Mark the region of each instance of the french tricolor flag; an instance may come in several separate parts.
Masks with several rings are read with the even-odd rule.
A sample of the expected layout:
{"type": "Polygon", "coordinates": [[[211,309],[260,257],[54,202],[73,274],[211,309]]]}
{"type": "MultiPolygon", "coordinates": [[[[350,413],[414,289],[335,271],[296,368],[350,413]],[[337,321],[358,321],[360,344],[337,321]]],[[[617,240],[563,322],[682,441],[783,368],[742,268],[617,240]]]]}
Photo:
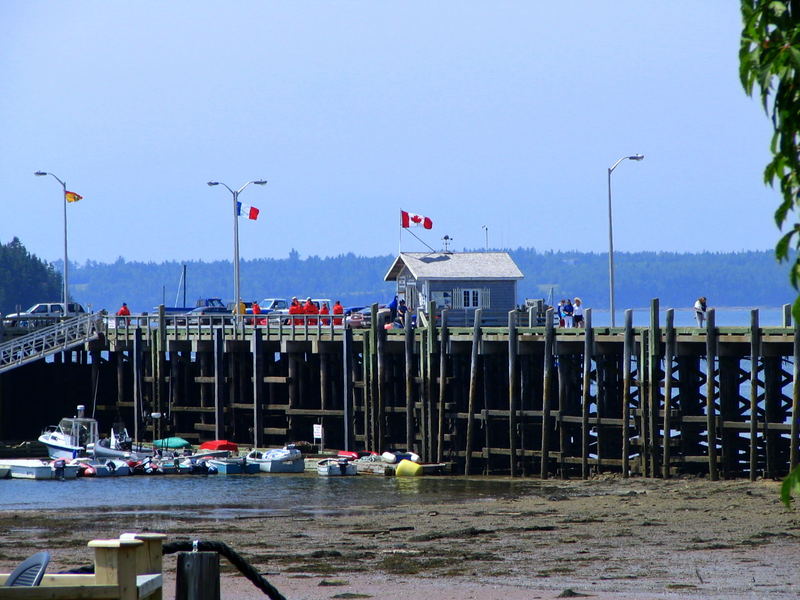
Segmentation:
{"type": "Polygon", "coordinates": [[[242,203],[237,201],[237,216],[245,216],[251,220],[256,220],[260,212],[258,208],[248,205],[242,203]]]}
{"type": "Polygon", "coordinates": [[[420,226],[426,229],[432,229],[432,221],[430,218],[417,214],[401,211],[401,224],[403,228],[415,227],[420,226]]]}

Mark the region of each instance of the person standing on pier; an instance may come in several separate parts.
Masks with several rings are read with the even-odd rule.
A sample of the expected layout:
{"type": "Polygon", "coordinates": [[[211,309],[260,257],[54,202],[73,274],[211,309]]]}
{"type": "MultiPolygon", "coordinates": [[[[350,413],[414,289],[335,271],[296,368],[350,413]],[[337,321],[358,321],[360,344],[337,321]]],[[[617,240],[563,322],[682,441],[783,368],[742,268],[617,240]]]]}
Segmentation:
{"type": "MultiPolygon", "coordinates": [[[[328,305],[327,302],[323,302],[322,306],[319,312],[320,315],[328,315],[330,314],[330,310],[328,305]]],[[[323,325],[329,325],[330,323],[330,319],[321,319],[322,326],[323,325]]]]}
{"type": "Polygon", "coordinates": [[[123,302],[121,308],[117,311],[116,315],[119,316],[130,316],[130,312],[125,302],[123,302]]]}
{"type": "Polygon", "coordinates": [[[405,321],[408,312],[408,308],[404,299],[400,299],[398,306],[398,320],[400,321],[401,325],[405,326],[405,321]]]}
{"type": "MultiPolygon", "coordinates": [[[[257,300],[253,300],[251,307],[252,315],[257,315],[261,314],[261,310],[257,300]]],[[[254,317],[251,322],[255,325],[262,324],[260,319],[254,317]]]]}
{"type": "Polygon", "coordinates": [[[707,307],[707,302],[706,297],[699,297],[694,306],[695,316],[698,326],[703,328],[706,317],[707,307]]]}
{"type": "MultiPolygon", "coordinates": [[[[289,315],[298,315],[303,314],[303,307],[301,306],[297,297],[293,297],[291,303],[289,310],[289,315]]],[[[289,321],[295,325],[302,325],[304,319],[294,318],[289,321]]]]}
{"type": "Polygon", "coordinates": [[[573,327],[573,319],[574,309],[572,304],[569,298],[567,298],[562,308],[562,313],[564,322],[562,326],[569,328],[573,327]]]}
{"type": "MultiPolygon", "coordinates": [[[[333,315],[344,315],[344,308],[338,299],[333,306],[333,315]]],[[[333,318],[333,325],[342,325],[344,319],[340,318],[333,318]]]]}
{"type": "MultiPolygon", "coordinates": [[[[315,303],[312,300],[309,296],[303,308],[303,312],[307,315],[315,315],[319,314],[319,310],[315,303]]],[[[309,319],[308,322],[309,325],[317,325],[317,319],[315,318],[313,319],[309,319]]]]}
{"type": "Polygon", "coordinates": [[[582,301],[579,297],[575,297],[574,301],[573,310],[573,326],[579,328],[584,327],[584,309],[582,305],[582,301]]]}

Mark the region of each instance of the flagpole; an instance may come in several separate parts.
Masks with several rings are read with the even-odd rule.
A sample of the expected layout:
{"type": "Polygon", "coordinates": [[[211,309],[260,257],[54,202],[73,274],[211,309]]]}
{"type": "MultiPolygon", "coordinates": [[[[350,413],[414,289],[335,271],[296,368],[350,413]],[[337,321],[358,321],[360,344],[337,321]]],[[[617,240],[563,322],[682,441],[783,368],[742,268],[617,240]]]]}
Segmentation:
{"type": "Polygon", "coordinates": [[[61,184],[63,192],[62,196],[63,208],[63,231],[64,253],[63,278],[63,287],[62,296],[64,315],[66,316],[68,309],[68,249],[67,226],[67,190],[66,183],[54,174],[49,172],[37,171],[33,175],[40,176],[50,175],[61,184]]]}
{"type": "Polygon", "coordinates": [[[207,183],[210,186],[222,185],[231,192],[233,202],[232,206],[233,210],[234,228],[234,237],[233,235],[234,251],[233,263],[234,271],[234,308],[233,312],[235,322],[239,313],[240,301],[240,281],[239,248],[238,223],[238,198],[240,193],[251,184],[264,185],[268,182],[263,180],[250,180],[235,191],[226,184],[221,182],[211,181],[207,183]]]}

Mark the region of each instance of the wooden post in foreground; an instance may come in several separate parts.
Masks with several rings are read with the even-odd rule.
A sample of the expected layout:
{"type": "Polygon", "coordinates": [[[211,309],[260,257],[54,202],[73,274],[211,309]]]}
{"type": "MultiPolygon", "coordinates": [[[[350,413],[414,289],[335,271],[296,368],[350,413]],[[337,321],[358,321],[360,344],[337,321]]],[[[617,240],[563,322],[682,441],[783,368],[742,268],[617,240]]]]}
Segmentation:
{"type": "Polygon", "coordinates": [[[220,600],[220,584],[219,555],[215,552],[180,552],[178,556],[176,575],[176,587],[175,600],[220,600]]]}

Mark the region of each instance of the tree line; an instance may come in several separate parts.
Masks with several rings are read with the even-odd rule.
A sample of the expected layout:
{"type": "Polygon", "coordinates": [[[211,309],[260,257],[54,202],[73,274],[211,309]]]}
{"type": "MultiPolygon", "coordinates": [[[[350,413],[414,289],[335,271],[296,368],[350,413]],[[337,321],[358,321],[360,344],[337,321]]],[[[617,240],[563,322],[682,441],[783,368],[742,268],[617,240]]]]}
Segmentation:
{"type": "MultiPolygon", "coordinates": [[[[792,300],[793,291],[773,251],[683,253],[661,252],[615,252],[615,273],[616,303],[618,308],[646,306],[652,298],[660,298],[663,306],[690,307],[698,296],[706,296],[712,306],[777,306],[792,300]]],[[[119,258],[111,263],[88,261],[84,265],[70,264],[70,291],[74,299],[95,309],[115,310],[126,301],[134,312],[151,311],[161,303],[171,306],[183,304],[182,271],[186,264],[186,300],[191,307],[198,298],[219,297],[226,301],[234,299],[231,261],[192,261],[138,262],[119,258]]],[[[367,257],[348,253],[330,257],[311,256],[303,259],[294,249],[287,258],[243,260],[241,264],[241,287],[243,299],[249,301],[272,297],[308,296],[341,300],[346,305],[366,305],[373,302],[389,302],[393,295],[393,284],[382,281],[396,256],[390,255],[367,257]]],[[[508,251],[526,277],[518,285],[518,303],[527,298],[562,298],[580,296],[588,307],[607,308],[609,303],[608,280],[608,255],[604,253],[538,251],[532,248],[518,248],[508,251]]],[[[18,305],[25,307],[36,302],[58,300],[61,296],[61,263],[48,264],[27,251],[17,238],[0,247],[0,311],[9,313],[18,305]]]]}

